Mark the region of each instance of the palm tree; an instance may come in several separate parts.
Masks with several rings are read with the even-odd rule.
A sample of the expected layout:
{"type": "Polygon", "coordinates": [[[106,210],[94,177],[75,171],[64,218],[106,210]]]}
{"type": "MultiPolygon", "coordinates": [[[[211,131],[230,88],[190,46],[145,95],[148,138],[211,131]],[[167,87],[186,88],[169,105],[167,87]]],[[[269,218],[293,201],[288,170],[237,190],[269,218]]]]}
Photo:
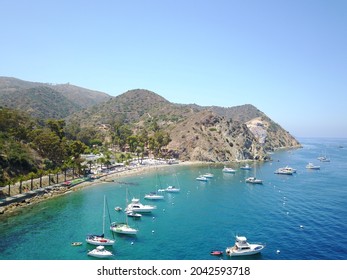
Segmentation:
{"type": "Polygon", "coordinates": [[[19,186],[19,193],[22,194],[22,183],[24,179],[24,177],[25,176],[21,175],[18,177],[20,185],[19,186]]]}
{"type": "Polygon", "coordinates": [[[35,176],[35,173],[34,172],[30,172],[28,175],[28,177],[29,177],[31,181],[31,185],[30,190],[33,190],[33,180],[35,176]]]}

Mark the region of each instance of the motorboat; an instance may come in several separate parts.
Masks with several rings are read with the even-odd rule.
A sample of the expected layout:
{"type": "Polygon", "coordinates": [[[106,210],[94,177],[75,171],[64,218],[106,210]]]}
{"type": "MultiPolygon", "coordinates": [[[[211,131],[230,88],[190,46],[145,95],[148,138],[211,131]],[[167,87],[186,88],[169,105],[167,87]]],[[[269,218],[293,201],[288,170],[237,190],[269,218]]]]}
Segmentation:
{"type": "Polygon", "coordinates": [[[281,169],[294,173],[296,173],[297,170],[289,166],[287,166],[281,169]]]}
{"type": "Polygon", "coordinates": [[[202,175],[204,177],[209,179],[214,177],[214,174],[210,173],[206,173],[202,175]]]}
{"type": "Polygon", "coordinates": [[[257,177],[248,177],[245,181],[246,183],[257,184],[261,184],[264,182],[260,179],[255,178],[257,177]]]}
{"type": "Polygon", "coordinates": [[[140,213],[138,213],[131,211],[127,211],[126,214],[128,217],[139,218],[143,217],[142,216],[140,213]]]}
{"type": "Polygon", "coordinates": [[[106,238],[105,239],[104,234],[100,235],[87,235],[86,240],[86,242],[92,245],[97,245],[108,246],[108,245],[112,246],[115,242],[116,241],[108,238],[106,238]]]}
{"type": "Polygon", "coordinates": [[[127,222],[126,223],[120,222],[112,222],[110,226],[110,230],[114,232],[119,234],[132,235],[136,235],[138,231],[138,230],[133,228],[129,226],[127,222]]]}
{"type": "Polygon", "coordinates": [[[113,209],[116,209],[114,210],[118,212],[123,210],[122,209],[120,206],[119,206],[118,206],[113,209]]]}
{"type": "Polygon", "coordinates": [[[100,258],[108,258],[113,256],[113,253],[105,249],[104,246],[98,246],[94,249],[89,251],[87,254],[89,256],[100,258]]]}
{"type": "Polygon", "coordinates": [[[318,160],[320,160],[322,162],[330,162],[330,159],[328,157],[324,156],[320,156],[319,158],[318,156],[318,160]]]}
{"type": "Polygon", "coordinates": [[[130,211],[138,213],[150,213],[151,211],[156,209],[157,207],[153,205],[143,205],[138,198],[134,198],[130,201],[132,202],[126,207],[125,211],[130,211]]]}
{"type": "Polygon", "coordinates": [[[224,166],[224,169],[223,167],[222,172],[227,173],[234,173],[237,171],[235,169],[228,167],[224,166]]]}
{"type": "Polygon", "coordinates": [[[112,246],[115,242],[116,241],[108,238],[105,238],[104,234],[105,230],[105,223],[106,205],[106,198],[104,195],[104,199],[103,218],[103,233],[100,235],[91,234],[86,236],[86,242],[93,245],[101,245],[103,246],[110,245],[112,246]]]}
{"type": "Polygon", "coordinates": [[[275,174],[288,175],[293,175],[294,171],[293,173],[293,170],[288,169],[285,167],[283,168],[279,168],[274,172],[275,174]]]}
{"type": "Polygon", "coordinates": [[[143,197],[146,199],[151,200],[160,200],[164,199],[164,196],[156,193],[157,192],[151,192],[147,194],[143,197]]]}
{"type": "Polygon", "coordinates": [[[265,247],[265,245],[258,243],[260,244],[254,244],[248,243],[247,238],[244,236],[236,236],[234,246],[226,248],[226,254],[229,256],[244,256],[257,254],[261,252],[265,247]]]}
{"type": "Polygon", "coordinates": [[[165,192],[173,193],[180,192],[180,188],[178,188],[174,186],[168,186],[165,190],[164,188],[165,192]]]}
{"type": "Polygon", "coordinates": [[[250,164],[246,164],[246,165],[240,167],[241,170],[251,170],[252,168],[248,165],[250,164]]]}
{"type": "Polygon", "coordinates": [[[207,177],[206,177],[202,175],[199,176],[195,179],[199,181],[204,181],[204,182],[208,181],[207,177]]]}
{"type": "Polygon", "coordinates": [[[313,163],[309,163],[306,165],[306,169],[317,170],[321,169],[319,168],[321,167],[313,164],[313,163]]]}
{"type": "Polygon", "coordinates": [[[81,246],[82,244],[82,242],[73,242],[72,241],[71,246],[81,246]]]}

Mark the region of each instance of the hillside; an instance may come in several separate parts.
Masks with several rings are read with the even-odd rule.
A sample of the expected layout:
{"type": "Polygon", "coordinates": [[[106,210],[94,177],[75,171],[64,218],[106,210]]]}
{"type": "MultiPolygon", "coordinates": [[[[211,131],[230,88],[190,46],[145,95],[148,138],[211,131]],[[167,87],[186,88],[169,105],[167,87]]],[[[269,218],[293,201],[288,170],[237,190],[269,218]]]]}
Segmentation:
{"type": "Polygon", "coordinates": [[[110,98],[107,94],[67,84],[56,85],[45,83],[29,82],[14,78],[4,77],[0,77],[0,103],[2,106],[23,111],[34,117],[46,119],[51,118],[64,118],[80,110],[95,105],[110,98]]]}
{"type": "Polygon", "coordinates": [[[171,103],[154,92],[146,90],[136,89],[112,98],[108,101],[79,112],[69,117],[67,122],[78,124],[86,129],[92,125],[98,127],[104,123],[112,127],[116,122],[127,123],[135,133],[142,129],[149,130],[150,125],[155,121],[158,126],[169,134],[172,141],[168,144],[167,149],[170,153],[178,155],[182,160],[199,160],[216,162],[249,159],[258,159],[263,160],[267,158],[266,152],[287,147],[295,147],[301,145],[289,133],[252,105],[248,105],[226,108],[213,106],[209,107],[194,105],[187,105],[171,103]]]}
{"type": "Polygon", "coordinates": [[[119,125],[127,125],[126,130],[134,134],[145,132],[152,136],[158,129],[168,134],[171,140],[165,150],[170,154],[179,155],[180,159],[188,160],[223,161],[251,159],[258,159],[263,160],[267,158],[266,153],[281,148],[296,147],[300,145],[296,139],[280,126],[251,104],[231,107],[225,107],[211,106],[205,107],[193,104],[188,105],[172,103],[159,95],[148,90],[140,89],[130,90],[116,97],[112,97],[104,93],[89,90],[69,84],[57,85],[23,81],[15,78],[0,77],[0,101],[2,106],[16,109],[41,119],[53,118],[58,119],[65,118],[67,124],[66,133],[70,138],[79,140],[90,146],[94,142],[112,143],[115,135],[115,127],[119,125]]]}

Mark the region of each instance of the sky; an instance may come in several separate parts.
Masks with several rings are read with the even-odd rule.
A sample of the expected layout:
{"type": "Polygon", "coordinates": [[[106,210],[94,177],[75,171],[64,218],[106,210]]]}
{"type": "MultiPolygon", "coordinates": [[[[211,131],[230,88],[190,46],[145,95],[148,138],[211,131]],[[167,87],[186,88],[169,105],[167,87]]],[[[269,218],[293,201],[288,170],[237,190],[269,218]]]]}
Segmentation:
{"type": "Polygon", "coordinates": [[[0,0],[0,76],[13,77],[28,81],[54,83],[68,83],[116,96],[132,89],[148,89],[175,103],[224,106],[228,107],[246,104],[254,105],[296,137],[347,137],[347,0],[225,0],[201,1],[185,0],[100,0],[96,1],[62,0],[33,0],[29,1],[0,0]]]}

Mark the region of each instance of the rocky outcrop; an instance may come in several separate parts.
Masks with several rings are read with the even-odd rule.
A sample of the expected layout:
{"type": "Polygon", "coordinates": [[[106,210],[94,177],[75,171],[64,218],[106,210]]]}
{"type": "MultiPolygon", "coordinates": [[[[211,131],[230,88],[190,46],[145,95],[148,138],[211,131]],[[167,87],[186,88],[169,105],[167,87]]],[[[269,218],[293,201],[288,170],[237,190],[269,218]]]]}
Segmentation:
{"type": "Polygon", "coordinates": [[[176,152],[181,160],[191,160],[216,162],[220,162],[251,159],[252,160],[265,160],[268,158],[263,146],[258,140],[247,126],[247,125],[236,121],[228,120],[210,111],[203,111],[196,114],[179,124],[171,131],[170,135],[172,140],[168,147],[168,149],[176,152]]]}

